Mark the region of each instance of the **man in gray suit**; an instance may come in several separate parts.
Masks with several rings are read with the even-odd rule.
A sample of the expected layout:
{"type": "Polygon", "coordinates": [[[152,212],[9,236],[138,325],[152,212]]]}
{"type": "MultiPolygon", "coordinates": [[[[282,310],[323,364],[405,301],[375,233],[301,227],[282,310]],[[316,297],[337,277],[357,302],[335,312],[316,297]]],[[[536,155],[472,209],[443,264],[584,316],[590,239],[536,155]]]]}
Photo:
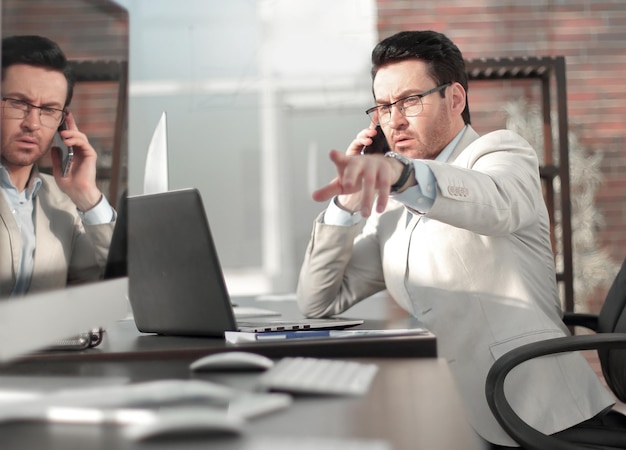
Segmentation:
{"type": "Polygon", "coordinates": [[[69,283],[76,283],[98,279],[102,275],[114,225],[115,213],[96,184],[96,152],[89,142],[87,136],[78,129],[74,116],[67,110],[72,98],[74,81],[65,56],[56,43],[41,36],[13,36],[2,40],[2,116],[0,186],[0,296],[18,295],[40,290],[64,287],[69,283]],[[38,172],[37,163],[50,151],[57,130],[66,144],[74,149],[74,157],[65,174],[58,149],[50,152],[53,176],[38,172]]]}
{"type": "MultiPolygon", "coordinates": [[[[542,194],[536,152],[517,134],[503,129],[480,137],[471,127],[467,98],[468,82],[461,51],[444,35],[431,31],[399,33],[380,42],[372,52],[372,71],[375,106],[368,110],[373,126],[360,132],[345,153],[330,151],[339,176],[313,194],[315,201],[330,201],[328,208],[316,219],[298,283],[298,300],[302,311],[311,318],[339,314],[365,298],[386,289],[393,299],[437,335],[439,355],[447,359],[461,393],[470,423],[485,440],[495,445],[517,446],[496,421],[489,409],[484,395],[486,374],[495,360],[509,350],[526,343],[570,334],[562,321],[549,230],[549,220],[542,194]],[[361,154],[382,131],[390,151],[383,154],[361,154]]],[[[555,433],[602,414],[614,401],[583,357],[577,352],[531,361],[512,373],[506,387],[511,403],[522,418],[545,433],[555,433]]]]}

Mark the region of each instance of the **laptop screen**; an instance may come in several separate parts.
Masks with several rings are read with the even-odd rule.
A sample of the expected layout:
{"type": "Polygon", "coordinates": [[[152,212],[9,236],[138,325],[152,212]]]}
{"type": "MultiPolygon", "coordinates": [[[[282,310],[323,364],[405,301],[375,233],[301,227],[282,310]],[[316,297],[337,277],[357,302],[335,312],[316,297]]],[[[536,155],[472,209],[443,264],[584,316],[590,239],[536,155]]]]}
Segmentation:
{"type": "Polygon", "coordinates": [[[165,192],[128,197],[128,258],[129,296],[136,325],[140,331],[160,334],[183,335],[223,336],[224,331],[236,329],[236,325],[227,289],[200,193],[197,189],[183,189],[165,192]]]}

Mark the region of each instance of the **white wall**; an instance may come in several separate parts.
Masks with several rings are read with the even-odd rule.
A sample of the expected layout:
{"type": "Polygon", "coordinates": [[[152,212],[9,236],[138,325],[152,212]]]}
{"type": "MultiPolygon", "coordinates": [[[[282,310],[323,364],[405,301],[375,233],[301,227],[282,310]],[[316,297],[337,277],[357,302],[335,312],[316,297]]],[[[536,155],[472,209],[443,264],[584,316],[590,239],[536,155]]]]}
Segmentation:
{"type": "Polygon", "coordinates": [[[364,111],[372,103],[369,74],[369,55],[376,40],[374,0],[148,0],[116,0],[130,12],[130,66],[129,181],[131,193],[140,193],[143,185],[143,168],[152,132],[162,112],[167,111],[170,189],[195,186],[201,190],[231,294],[293,291],[313,218],[325,207],[310,200],[310,192],[335,176],[326,154],[330,148],[344,149],[358,131],[368,125],[364,111]]]}

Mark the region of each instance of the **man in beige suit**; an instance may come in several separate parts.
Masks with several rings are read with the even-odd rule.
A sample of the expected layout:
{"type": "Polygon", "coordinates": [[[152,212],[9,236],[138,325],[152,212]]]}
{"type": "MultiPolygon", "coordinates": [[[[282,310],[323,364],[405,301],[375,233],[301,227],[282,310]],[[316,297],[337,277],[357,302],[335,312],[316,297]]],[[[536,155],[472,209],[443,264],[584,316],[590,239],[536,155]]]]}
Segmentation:
{"type": "MultiPolygon", "coordinates": [[[[437,335],[439,355],[447,359],[462,396],[471,425],[494,448],[517,445],[501,428],[489,410],[484,393],[486,374],[495,360],[509,350],[526,343],[569,334],[562,321],[549,233],[549,221],[542,195],[536,153],[519,135],[503,129],[481,137],[471,128],[467,96],[468,83],[461,51],[445,36],[433,31],[401,32],[380,42],[372,52],[373,91],[376,105],[368,110],[373,126],[360,132],[344,154],[332,150],[330,156],[339,176],[312,195],[316,201],[331,200],[326,211],[316,219],[297,287],[300,308],[310,318],[339,314],[360,301],[386,288],[395,301],[437,335]],[[361,154],[363,148],[372,145],[378,123],[391,151],[384,154],[361,154]]],[[[555,433],[595,417],[610,407],[614,401],[580,353],[543,358],[524,365],[512,374],[506,388],[513,406],[522,418],[545,433],[555,433]]]]}
{"type": "Polygon", "coordinates": [[[44,37],[34,36],[14,36],[2,40],[2,117],[0,181],[0,297],[23,294],[98,279],[102,274],[114,225],[115,213],[96,185],[96,153],[84,133],[80,132],[73,115],[67,110],[72,98],[74,81],[65,56],[57,44],[44,37]],[[38,173],[37,163],[51,148],[55,134],[63,123],[67,128],[59,132],[64,142],[74,150],[74,157],[66,174],[62,173],[60,153],[55,149],[50,152],[53,176],[38,173]]]}

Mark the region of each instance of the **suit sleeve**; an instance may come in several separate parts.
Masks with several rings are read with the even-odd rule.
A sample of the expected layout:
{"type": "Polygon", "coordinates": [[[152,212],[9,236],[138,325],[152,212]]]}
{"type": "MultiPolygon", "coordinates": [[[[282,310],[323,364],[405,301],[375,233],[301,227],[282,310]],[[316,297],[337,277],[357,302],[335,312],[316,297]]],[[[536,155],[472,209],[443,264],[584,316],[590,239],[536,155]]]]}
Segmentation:
{"type": "Polygon", "coordinates": [[[486,135],[476,140],[451,164],[434,161],[425,161],[436,177],[437,197],[426,217],[483,235],[502,236],[513,234],[536,220],[537,208],[545,208],[538,170],[538,163],[536,153],[529,144],[518,135],[509,131],[501,130],[486,135]]]}
{"type": "Polygon", "coordinates": [[[105,223],[106,224],[77,226],[76,233],[71,255],[70,263],[68,269],[68,284],[72,284],[101,279],[103,276],[115,222],[105,223]]]}
{"type": "Polygon", "coordinates": [[[298,282],[297,293],[298,302],[301,310],[307,317],[323,317],[341,313],[359,301],[385,288],[382,270],[380,247],[372,218],[368,219],[362,231],[360,223],[349,227],[324,224],[321,214],[314,223],[311,238],[306,251],[298,282]]]}

